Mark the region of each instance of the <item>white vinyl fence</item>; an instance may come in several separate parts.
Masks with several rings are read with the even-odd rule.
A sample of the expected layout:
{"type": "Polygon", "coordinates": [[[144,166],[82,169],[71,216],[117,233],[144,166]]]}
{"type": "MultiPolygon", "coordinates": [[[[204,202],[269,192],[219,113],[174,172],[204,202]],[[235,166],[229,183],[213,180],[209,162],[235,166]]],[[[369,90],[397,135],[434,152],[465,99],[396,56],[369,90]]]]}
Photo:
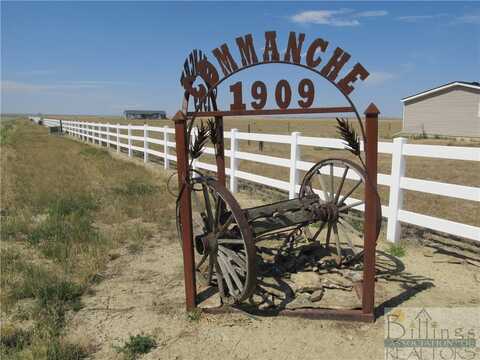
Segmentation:
{"type": "MultiPolygon", "coordinates": [[[[462,161],[480,161],[480,148],[449,146],[407,144],[406,138],[395,138],[393,142],[378,142],[378,153],[392,154],[391,170],[390,174],[378,174],[378,185],[389,186],[389,206],[382,206],[383,216],[387,218],[387,239],[392,242],[397,242],[400,238],[401,222],[438,231],[473,240],[480,241],[480,228],[470,225],[403,210],[403,190],[409,190],[473,201],[480,202],[480,188],[405,177],[406,156],[414,156],[441,159],[450,159],[462,161]]],[[[230,158],[230,167],[225,170],[230,179],[230,190],[236,193],[238,178],[289,192],[289,197],[294,198],[300,187],[299,170],[310,170],[314,163],[301,161],[300,146],[307,146],[337,149],[344,149],[345,145],[341,139],[310,137],[302,136],[297,131],[289,135],[278,135],[258,133],[243,133],[235,129],[224,133],[224,137],[230,139],[230,149],[225,149],[225,156],[230,158]],[[291,145],[290,159],[238,151],[238,140],[259,141],[291,145]],[[290,169],[290,181],[284,181],[238,170],[238,160],[251,161],[290,169]]],[[[52,119],[43,119],[43,126],[61,126],[63,131],[82,140],[100,144],[105,143],[107,147],[114,147],[118,153],[124,147],[127,151],[129,156],[133,156],[133,150],[143,153],[145,162],[147,162],[150,154],[162,158],[165,168],[169,168],[169,161],[176,161],[176,157],[168,152],[171,147],[175,148],[175,142],[171,141],[170,135],[175,133],[173,128],[144,125],[128,125],[82,122],[52,119]],[[163,145],[163,151],[150,149],[149,144],[163,145]],[[132,136],[132,130],[143,130],[143,136],[132,136]],[[162,133],[161,139],[149,137],[152,132],[162,133]],[[144,146],[133,146],[131,141],[142,141],[144,146]]],[[[194,167],[216,172],[216,166],[195,160],[194,167]]],[[[205,153],[214,155],[214,149],[206,147],[205,153]]],[[[31,117],[32,121],[39,123],[39,117],[31,117]]],[[[358,210],[363,210],[363,206],[359,206],[358,210]]],[[[343,175],[339,170],[337,176],[343,175]]]]}

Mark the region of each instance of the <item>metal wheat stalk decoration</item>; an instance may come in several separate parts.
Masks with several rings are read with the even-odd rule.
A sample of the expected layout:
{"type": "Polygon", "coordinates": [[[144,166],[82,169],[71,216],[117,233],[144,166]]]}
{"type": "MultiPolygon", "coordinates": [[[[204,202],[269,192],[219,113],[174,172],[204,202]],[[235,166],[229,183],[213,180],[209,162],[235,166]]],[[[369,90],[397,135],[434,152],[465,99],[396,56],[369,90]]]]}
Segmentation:
{"type": "Polygon", "coordinates": [[[217,155],[217,146],[219,142],[219,138],[218,129],[214,120],[210,118],[210,119],[207,120],[208,132],[209,130],[209,136],[210,140],[214,146],[215,151],[215,155],[217,155]]]}
{"type": "Polygon", "coordinates": [[[189,152],[192,160],[196,159],[202,155],[205,145],[209,138],[209,128],[204,125],[203,121],[199,123],[201,124],[196,126],[197,132],[196,131],[196,136],[194,142],[190,144],[189,152]]]}
{"type": "Polygon", "coordinates": [[[358,135],[354,129],[349,123],[347,119],[337,117],[337,129],[346,145],[345,149],[349,151],[353,154],[359,159],[362,164],[364,168],[367,168],[361,156],[360,145],[360,140],[358,135]]]}

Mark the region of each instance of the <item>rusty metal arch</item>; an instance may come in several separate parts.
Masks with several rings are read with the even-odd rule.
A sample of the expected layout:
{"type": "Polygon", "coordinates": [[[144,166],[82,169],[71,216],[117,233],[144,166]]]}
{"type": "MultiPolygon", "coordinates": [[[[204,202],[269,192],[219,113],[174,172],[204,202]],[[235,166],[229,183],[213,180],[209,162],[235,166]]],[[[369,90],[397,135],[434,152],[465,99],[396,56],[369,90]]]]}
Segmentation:
{"type": "MultiPolygon", "coordinates": [[[[382,211],[378,204],[377,183],[378,110],[372,102],[365,111],[365,130],[360,116],[353,102],[348,95],[337,86],[335,82],[329,79],[316,69],[302,64],[283,61],[253,63],[237,69],[220,79],[217,72],[212,78],[217,81],[210,86],[211,74],[203,70],[199,73],[195,62],[191,63],[192,69],[186,61],[184,67],[189,82],[181,82],[185,90],[182,108],[172,119],[175,123],[175,132],[179,194],[177,201],[179,208],[178,214],[181,227],[182,248],[184,263],[186,305],[187,311],[194,310],[206,293],[197,294],[196,279],[196,267],[194,254],[191,198],[192,188],[191,182],[192,164],[188,158],[191,153],[190,132],[196,117],[214,117],[214,131],[216,136],[212,141],[215,145],[215,154],[217,169],[217,182],[224,187],[226,178],[223,130],[223,117],[236,114],[244,116],[261,114],[256,109],[251,111],[218,111],[216,100],[218,86],[227,79],[243,70],[266,64],[289,64],[308,69],[327,80],[339,90],[351,107],[336,107],[310,108],[310,113],[355,113],[365,142],[364,152],[365,160],[364,164],[366,181],[364,186],[365,212],[363,235],[364,250],[363,265],[363,279],[356,291],[362,303],[361,308],[349,309],[306,309],[300,312],[292,310],[282,310],[279,315],[369,321],[375,321],[375,250],[378,225],[378,211],[382,211]],[[195,112],[188,112],[188,102],[190,96],[194,97],[195,112]],[[192,87],[199,75],[202,79],[201,89],[192,87]],[[212,107],[216,111],[209,111],[212,107]]],[[[263,113],[268,115],[281,114],[307,113],[308,109],[283,108],[279,105],[280,111],[267,109],[263,113]]],[[[230,310],[229,306],[209,309],[203,308],[207,312],[218,313],[230,310]]],[[[355,78],[350,77],[350,82],[355,78]]]]}
{"type": "MultiPolygon", "coordinates": [[[[259,62],[244,66],[232,72],[220,79],[214,84],[212,85],[205,83],[207,86],[207,93],[200,100],[204,100],[210,96],[211,98],[212,104],[214,111],[218,111],[216,101],[216,97],[212,96],[213,95],[212,91],[216,90],[220,84],[231,77],[243,71],[260,65],[279,64],[298,66],[298,67],[309,70],[313,72],[329,82],[332,85],[342,94],[349,104],[352,109],[356,117],[359,124],[363,140],[364,142],[366,138],[364,127],[362,120],[358,111],[355,105],[348,95],[346,94],[337,87],[334,81],[331,80],[325,76],[319,71],[304,64],[298,63],[294,63],[280,60],[280,61],[259,62]]],[[[183,104],[182,105],[182,112],[186,115],[188,111],[188,103],[190,95],[187,91],[185,91],[183,104]]],[[[196,108],[194,112],[199,111],[196,108]]]]}

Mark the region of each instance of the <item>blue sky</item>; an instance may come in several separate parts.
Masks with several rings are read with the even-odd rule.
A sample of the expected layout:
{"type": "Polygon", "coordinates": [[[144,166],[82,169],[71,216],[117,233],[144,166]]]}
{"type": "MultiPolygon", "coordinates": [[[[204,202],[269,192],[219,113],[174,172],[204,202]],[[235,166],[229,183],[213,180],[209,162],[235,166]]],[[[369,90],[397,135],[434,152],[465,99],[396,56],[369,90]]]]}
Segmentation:
{"type": "MultiPolygon", "coordinates": [[[[327,2],[194,2],[1,2],[2,112],[31,112],[75,114],[120,114],[125,108],[164,109],[170,115],[179,109],[183,92],[179,80],[184,59],[193,48],[202,49],[213,60],[211,50],[225,42],[235,51],[235,37],[253,33],[256,48],[261,50],[265,31],[276,30],[280,49],[285,48],[289,31],[305,32],[307,44],[318,37],[328,40],[332,46],[340,46],[352,55],[352,62],[360,61],[371,74],[365,83],[358,85],[352,97],[361,111],[372,100],[378,105],[384,115],[401,116],[401,98],[453,80],[480,81],[480,3],[463,2],[327,2]]],[[[297,74],[281,64],[277,69],[265,69],[231,81],[260,79],[269,84],[297,74]]],[[[335,104],[330,84],[324,81],[318,83],[316,105],[335,104]]],[[[218,93],[229,101],[230,94],[227,87],[218,93]]]]}

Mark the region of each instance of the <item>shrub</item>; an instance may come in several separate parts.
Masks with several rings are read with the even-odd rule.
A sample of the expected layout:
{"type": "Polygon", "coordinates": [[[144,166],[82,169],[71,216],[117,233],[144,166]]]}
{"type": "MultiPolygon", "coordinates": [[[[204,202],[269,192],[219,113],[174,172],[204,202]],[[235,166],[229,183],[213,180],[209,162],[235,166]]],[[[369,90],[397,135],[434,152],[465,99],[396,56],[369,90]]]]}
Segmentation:
{"type": "Polygon", "coordinates": [[[28,223],[24,217],[20,215],[9,214],[0,216],[0,240],[15,240],[19,235],[24,234],[28,232],[28,223]]]}
{"type": "Polygon", "coordinates": [[[405,247],[400,244],[392,244],[387,251],[390,255],[398,257],[402,257],[405,256],[406,252],[406,251],[405,247]]]}
{"type": "Polygon", "coordinates": [[[84,289],[83,287],[75,283],[58,278],[54,273],[49,271],[43,267],[30,263],[25,262],[18,253],[7,251],[2,251],[1,261],[2,279],[2,289],[8,289],[6,296],[10,303],[21,299],[32,298],[36,300],[35,317],[43,320],[44,326],[50,333],[57,333],[64,326],[65,314],[67,310],[79,310],[81,306],[80,299],[84,289]]]}
{"type": "Polygon", "coordinates": [[[128,182],[124,186],[120,187],[115,187],[111,190],[116,194],[126,196],[141,196],[150,195],[155,193],[159,191],[159,187],[151,184],[133,180],[128,182]]]}
{"type": "Polygon", "coordinates": [[[49,205],[48,210],[49,215],[54,216],[67,216],[73,214],[77,214],[81,216],[92,216],[92,211],[96,210],[98,206],[93,197],[89,195],[83,194],[76,194],[68,196],[62,197],[56,200],[49,205]]]}
{"type": "Polygon", "coordinates": [[[197,308],[187,313],[187,319],[190,321],[198,321],[200,319],[201,315],[201,309],[197,308]]]}
{"type": "Polygon", "coordinates": [[[130,360],[137,359],[138,355],[149,353],[152,349],[157,347],[156,341],[152,337],[147,335],[140,334],[135,336],[130,336],[129,340],[125,343],[123,347],[116,349],[120,352],[124,354],[126,359],[130,360]]]}
{"type": "Polygon", "coordinates": [[[60,341],[58,340],[54,340],[49,343],[47,350],[47,360],[80,360],[86,358],[88,354],[84,348],[79,345],[60,341]]]}
{"type": "Polygon", "coordinates": [[[94,157],[109,157],[110,155],[108,151],[104,149],[92,147],[85,147],[78,153],[83,156],[94,157]]]}
{"type": "Polygon", "coordinates": [[[130,242],[127,249],[131,254],[135,254],[140,252],[143,248],[145,241],[151,238],[153,234],[148,228],[139,224],[134,225],[136,226],[129,226],[126,230],[126,237],[127,235],[130,242]]]}
{"type": "Polygon", "coordinates": [[[0,126],[0,146],[8,145],[11,141],[11,135],[13,128],[14,130],[13,121],[11,120],[9,121],[2,121],[1,125],[0,126]]]}
{"type": "Polygon", "coordinates": [[[40,319],[42,319],[42,325],[49,334],[54,336],[58,336],[65,325],[65,315],[68,310],[78,311],[81,307],[80,298],[83,292],[83,288],[76,284],[66,281],[56,281],[58,282],[46,286],[39,289],[39,292],[36,297],[39,308],[38,314],[40,319]]]}
{"type": "Polygon", "coordinates": [[[83,292],[83,288],[77,284],[67,281],[59,281],[59,282],[51,284],[39,289],[38,298],[39,303],[42,307],[46,307],[53,303],[63,303],[71,305],[77,306],[80,298],[83,292]]]}
{"type": "Polygon", "coordinates": [[[2,326],[0,333],[0,346],[7,352],[13,350],[20,351],[26,345],[30,344],[32,336],[32,332],[14,326],[9,324],[2,326]]]}
{"type": "Polygon", "coordinates": [[[1,280],[2,289],[9,289],[4,296],[6,296],[12,300],[18,300],[28,298],[34,298],[39,294],[39,289],[52,283],[56,280],[53,274],[49,272],[44,268],[34,264],[28,263],[22,259],[19,253],[9,250],[2,250],[0,258],[2,275],[1,280]]]}
{"type": "Polygon", "coordinates": [[[12,288],[12,293],[15,299],[37,298],[39,291],[42,287],[46,286],[55,280],[53,275],[45,269],[35,265],[31,264],[26,264],[21,274],[22,279],[18,285],[12,288]]]}
{"type": "Polygon", "coordinates": [[[98,206],[93,197],[84,195],[72,195],[72,196],[60,198],[50,203],[47,209],[47,217],[33,228],[28,235],[29,242],[35,245],[41,245],[41,250],[45,256],[56,260],[61,263],[68,262],[73,244],[90,243],[95,242],[99,240],[99,234],[97,230],[93,225],[94,213],[98,206]]]}

